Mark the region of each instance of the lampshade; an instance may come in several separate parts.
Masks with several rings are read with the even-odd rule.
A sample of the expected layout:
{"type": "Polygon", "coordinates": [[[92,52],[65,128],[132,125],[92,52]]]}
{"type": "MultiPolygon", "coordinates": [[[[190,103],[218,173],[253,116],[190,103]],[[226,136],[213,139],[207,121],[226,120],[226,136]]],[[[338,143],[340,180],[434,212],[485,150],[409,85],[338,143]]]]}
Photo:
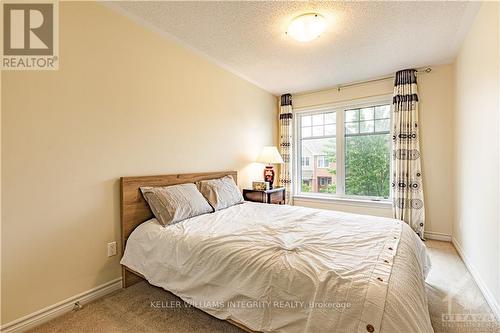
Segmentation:
{"type": "Polygon", "coordinates": [[[264,146],[260,154],[257,159],[258,164],[259,163],[272,164],[280,164],[284,163],[284,162],[276,147],[274,146],[264,146]]]}

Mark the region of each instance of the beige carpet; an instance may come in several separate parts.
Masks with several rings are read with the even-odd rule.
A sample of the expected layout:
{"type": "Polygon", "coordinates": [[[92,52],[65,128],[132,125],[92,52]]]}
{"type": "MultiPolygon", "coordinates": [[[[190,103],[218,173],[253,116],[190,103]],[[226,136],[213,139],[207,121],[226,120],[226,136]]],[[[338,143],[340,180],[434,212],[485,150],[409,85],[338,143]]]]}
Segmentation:
{"type": "Polygon", "coordinates": [[[429,309],[431,320],[435,333],[467,333],[471,332],[486,333],[500,333],[500,324],[493,316],[491,310],[468,270],[451,243],[436,241],[427,241],[426,244],[428,248],[432,263],[432,269],[426,281],[429,309]],[[458,316],[463,314],[468,316],[458,316]],[[454,317],[458,321],[453,321],[454,317]]]}
{"type": "MultiPolygon", "coordinates": [[[[178,300],[175,296],[161,289],[153,287],[145,283],[140,283],[126,289],[115,292],[99,300],[84,306],[81,310],[67,314],[36,328],[30,332],[172,332],[180,333],[207,332],[244,332],[228,323],[214,318],[195,308],[177,307],[166,308],[171,302],[178,300]]],[[[477,332],[500,333],[500,325],[496,322],[488,322],[490,310],[478,288],[453,247],[450,243],[434,241],[426,241],[433,264],[433,268],[427,280],[427,289],[431,319],[435,332],[458,333],[477,332]],[[464,317],[469,321],[452,321],[453,315],[470,314],[475,316],[464,317]]],[[[465,319],[457,316],[456,319],[465,319]]]]}

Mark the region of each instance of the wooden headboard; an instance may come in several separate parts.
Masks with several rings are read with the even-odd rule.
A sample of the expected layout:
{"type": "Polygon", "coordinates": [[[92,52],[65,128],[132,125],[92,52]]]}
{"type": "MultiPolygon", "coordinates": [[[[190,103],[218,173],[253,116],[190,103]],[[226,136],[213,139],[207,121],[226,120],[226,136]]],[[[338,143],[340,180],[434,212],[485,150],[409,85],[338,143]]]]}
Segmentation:
{"type": "MultiPolygon", "coordinates": [[[[231,175],[237,184],[237,171],[224,171],[222,172],[195,173],[185,174],[178,174],[154,176],[122,177],[120,183],[121,207],[120,205],[121,215],[121,233],[122,255],[123,255],[128,237],[137,226],[153,217],[153,215],[147,203],[144,199],[140,191],[140,187],[145,186],[167,186],[188,183],[193,183],[197,181],[224,177],[227,175],[231,175]]],[[[136,273],[122,266],[122,281],[123,287],[127,287],[143,279],[136,273]]]]}

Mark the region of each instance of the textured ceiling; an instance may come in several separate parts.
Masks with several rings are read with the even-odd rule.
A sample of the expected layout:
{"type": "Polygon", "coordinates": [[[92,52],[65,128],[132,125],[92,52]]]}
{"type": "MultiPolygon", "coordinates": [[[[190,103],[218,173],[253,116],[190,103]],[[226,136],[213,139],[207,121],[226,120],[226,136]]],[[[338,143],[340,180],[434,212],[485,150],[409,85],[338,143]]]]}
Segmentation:
{"type": "Polygon", "coordinates": [[[272,2],[151,2],[125,1],[108,3],[110,7],[157,31],[186,45],[240,76],[275,94],[315,90],[386,75],[403,68],[451,63],[480,5],[473,2],[272,2]],[[326,32],[310,43],[300,43],[285,35],[286,27],[292,18],[307,12],[318,12],[328,20],[329,25],[326,32]]]}

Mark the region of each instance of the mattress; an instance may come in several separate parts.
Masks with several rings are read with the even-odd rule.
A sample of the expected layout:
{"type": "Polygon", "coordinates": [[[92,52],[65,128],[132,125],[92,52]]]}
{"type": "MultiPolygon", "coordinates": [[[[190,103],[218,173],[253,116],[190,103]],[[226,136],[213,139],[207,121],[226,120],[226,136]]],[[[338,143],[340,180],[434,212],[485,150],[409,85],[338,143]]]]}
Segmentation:
{"type": "Polygon", "coordinates": [[[195,217],[164,228],[153,218],[137,227],[129,237],[121,263],[144,276],[151,284],[172,292],[188,303],[220,319],[231,319],[255,331],[276,332],[433,332],[429,316],[425,291],[425,278],[431,265],[424,244],[406,224],[393,219],[284,205],[274,205],[246,202],[227,209],[195,217]]]}

